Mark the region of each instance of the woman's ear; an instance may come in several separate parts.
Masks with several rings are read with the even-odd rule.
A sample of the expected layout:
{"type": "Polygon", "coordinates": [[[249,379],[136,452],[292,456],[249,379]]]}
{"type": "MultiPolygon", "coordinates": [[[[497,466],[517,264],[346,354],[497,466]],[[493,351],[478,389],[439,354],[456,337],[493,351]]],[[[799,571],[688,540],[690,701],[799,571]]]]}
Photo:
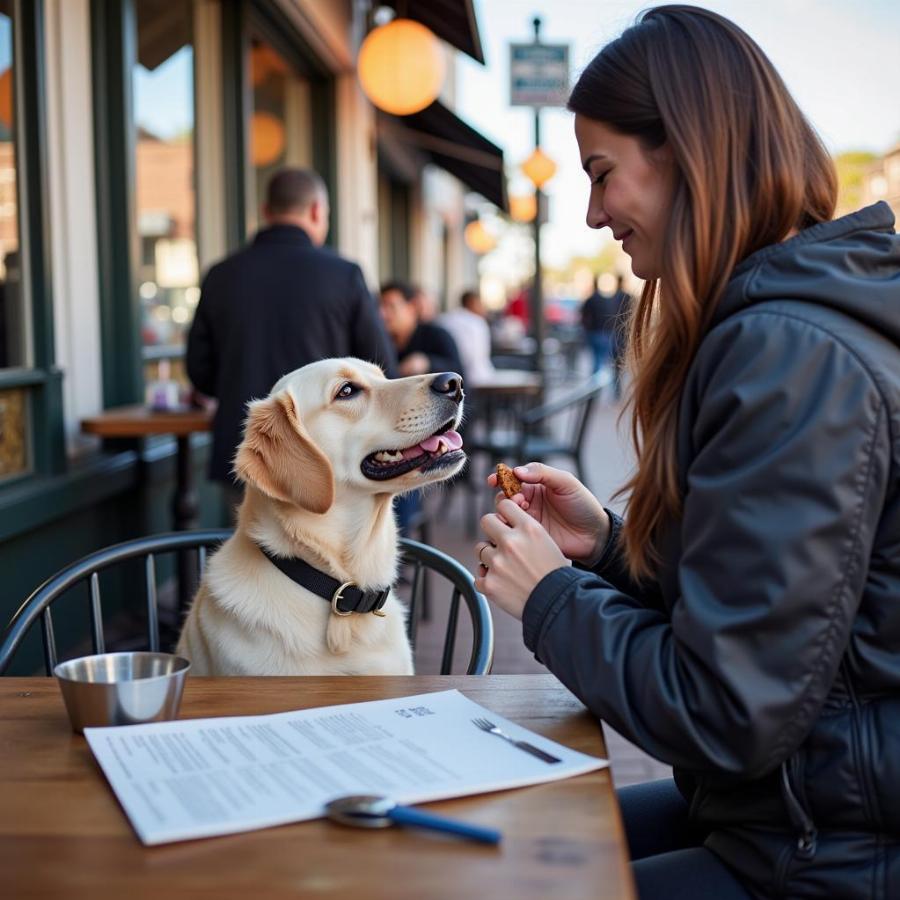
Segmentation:
{"type": "Polygon", "coordinates": [[[241,480],[254,486],[273,499],[292,504],[318,514],[325,513],[332,505],[334,498],[334,477],[330,462],[303,426],[290,393],[285,391],[275,396],[249,404],[249,414],[245,424],[245,435],[235,458],[234,471],[241,480]]]}
{"type": "Polygon", "coordinates": [[[670,142],[666,140],[659,146],[644,153],[650,160],[650,161],[658,167],[668,170],[670,174],[674,174],[675,162],[675,156],[674,151],[670,142]]]}

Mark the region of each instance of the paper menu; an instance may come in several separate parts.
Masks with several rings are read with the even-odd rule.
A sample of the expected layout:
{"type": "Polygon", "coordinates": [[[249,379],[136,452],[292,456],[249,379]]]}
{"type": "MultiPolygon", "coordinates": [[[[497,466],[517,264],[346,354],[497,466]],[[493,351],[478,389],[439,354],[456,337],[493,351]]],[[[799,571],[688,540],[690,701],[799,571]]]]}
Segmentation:
{"type": "Polygon", "coordinates": [[[327,801],[348,794],[382,794],[403,803],[423,802],[557,780],[605,767],[608,761],[578,753],[505,720],[454,690],[397,698],[266,715],[184,720],[132,726],[84,729],[86,740],[142,842],[153,844],[232,833],[320,817],[327,801]],[[552,765],[471,724],[476,717],[488,718],[515,739],[524,740],[562,760],[552,765]]]}

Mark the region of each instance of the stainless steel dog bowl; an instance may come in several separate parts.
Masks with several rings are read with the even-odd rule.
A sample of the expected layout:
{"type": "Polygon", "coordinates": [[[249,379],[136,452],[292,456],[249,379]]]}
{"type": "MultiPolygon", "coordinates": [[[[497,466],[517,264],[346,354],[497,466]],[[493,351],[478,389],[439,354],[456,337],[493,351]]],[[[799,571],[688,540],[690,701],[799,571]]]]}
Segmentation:
{"type": "Polygon", "coordinates": [[[122,652],[80,657],[58,664],[54,669],[74,731],[81,732],[86,727],[135,724],[173,719],[177,714],[190,661],[178,656],[156,652],[122,652]]]}

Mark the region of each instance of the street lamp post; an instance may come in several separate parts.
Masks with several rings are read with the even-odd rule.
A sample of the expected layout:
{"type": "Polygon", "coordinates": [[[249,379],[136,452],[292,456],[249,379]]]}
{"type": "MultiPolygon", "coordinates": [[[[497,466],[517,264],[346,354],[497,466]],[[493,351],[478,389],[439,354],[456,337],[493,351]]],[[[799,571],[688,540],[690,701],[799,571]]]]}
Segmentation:
{"type": "Polygon", "coordinates": [[[533,107],[535,152],[522,164],[522,170],[535,187],[535,214],[533,222],[534,256],[534,273],[530,308],[532,324],[531,332],[535,342],[535,367],[540,375],[544,374],[545,365],[544,352],[545,326],[541,255],[541,228],[544,203],[543,186],[556,172],[556,165],[541,149],[540,113],[543,106],[564,106],[568,90],[568,44],[543,44],[540,35],[542,20],[536,16],[532,21],[534,35],[532,44],[510,44],[511,105],[533,107]]]}
{"type": "MultiPolygon", "coordinates": [[[[533,336],[536,343],[535,350],[535,369],[541,379],[543,385],[544,366],[544,355],[543,350],[545,331],[540,237],[543,202],[543,193],[540,185],[535,181],[535,214],[533,222],[534,256],[534,279],[531,298],[531,313],[533,336]]],[[[534,111],[534,143],[536,152],[540,147],[540,106],[535,106],[534,111]]],[[[541,18],[536,16],[533,20],[534,40],[536,44],[540,43],[541,18]]]]}

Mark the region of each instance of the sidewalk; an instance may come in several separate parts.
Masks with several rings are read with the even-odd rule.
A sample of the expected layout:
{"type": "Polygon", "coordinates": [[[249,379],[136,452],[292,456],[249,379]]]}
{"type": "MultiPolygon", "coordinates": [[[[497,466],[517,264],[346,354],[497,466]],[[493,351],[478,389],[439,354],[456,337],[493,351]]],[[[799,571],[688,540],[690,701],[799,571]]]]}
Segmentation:
{"type": "MultiPolygon", "coordinates": [[[[595,408],[586,441],[584,458],[588,473],[589,486],[604,503],[617,510],[622,502],[609,503],[611,494],[627,478],[631,457],[627,437],[627,421],[617,426],[618,408],[605,399],[595,408]]],[[[475,567],[473,547],[478,538],[470,538],[466,532],[467,501],[465,488],[446,489],[442,487],[429,494],[426,500],[432,512],[430,542],[446,552],[472,571],[475,567]]],[[[671,769],[642,752],[604,724],[604,728],[615,784],[619,786],[671,776],[671,769]]],[[[494,674],[546,673],[546,669],[534,659],[522,642],[520,622],[494,608],[495,639],[494,674]]],[[[438,593],[434,619],[421,625],[416,655],[416,672],[438,672],[445,619],[440,609],[448,599],[438,593]]],[[[463,628],[467,618],[464,612],[460,617],[459,645],[464,651],[469,630],[463,628]]],[[[464,671],[465,652],[456,652],[454,671],[464,671]]]]}

